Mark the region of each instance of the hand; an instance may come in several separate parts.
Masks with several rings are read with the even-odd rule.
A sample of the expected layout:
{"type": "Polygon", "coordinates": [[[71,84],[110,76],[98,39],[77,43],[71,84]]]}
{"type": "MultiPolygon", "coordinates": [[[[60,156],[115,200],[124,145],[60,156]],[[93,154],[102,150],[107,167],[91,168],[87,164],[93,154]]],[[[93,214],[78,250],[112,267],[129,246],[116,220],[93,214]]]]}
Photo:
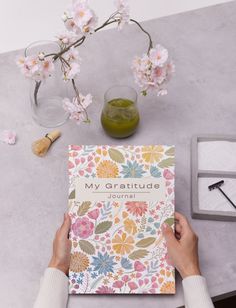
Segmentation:
{"type": "Polygon", "coordinates": [[[190,225],[185,217],[179,213],[175,212],[175,217],[176,222],[175,229],[175,235],[173,231],[170,226],[164,223],[162,226],[162,233],[166,240],[168,252],[170,258],[173,263],[183,279],[189,276],[196,275],[201,275],[199,266],[198,251],[198,237],[193,231],[190,225]]]}
{"type": "Polygon", "coordinates": [[[49,266],[50,267],[56,268],[68,275],[70,262],[71,242],[68,238],[68,235],[70,230],[71,222],[70,218],[68,214],[65,214],[63,223],[59,229],[57,230],[53,243],[53,253],[49,266]]]}

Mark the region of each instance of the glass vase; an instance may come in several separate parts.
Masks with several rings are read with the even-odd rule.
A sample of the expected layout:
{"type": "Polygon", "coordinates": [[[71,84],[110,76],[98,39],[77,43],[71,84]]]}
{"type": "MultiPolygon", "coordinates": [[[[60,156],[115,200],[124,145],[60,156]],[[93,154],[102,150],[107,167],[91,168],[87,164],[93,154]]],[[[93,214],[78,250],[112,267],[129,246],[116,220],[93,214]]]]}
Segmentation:
{"type": "Polygon", "coordinates": [[[106,91],[104,98],[104,105],[101,116],[101,120],[102,126],[106,133],[110,136],[116,138],[126,138],[134,134],[138,127],[140,118],[138,109],[137,104],[137,95],[136,91],[132,88],[127,86],[114,86],[106,91]]]}
{"type": "MultiPolygon", "coordinates": [[[[55,69],[50,77],[45,80],[41,81],[36,81],[32,80],[30,88],[30,98],[32,114],[33,118],[39,125],[50,128],[59,126],[65,123],[69,116],[67,112],[63,109],[63,99],[68,96],[68,88],[67,83],[63,80],[61,68],[60,61],[54,61],[55,69]]],[[[54,54],[60,52],[60,46],[56,42],[50,41],[40,41],[33,43],[26,48],[26,56],[36,55],[43,51],[46,54],[54,54]]]]}

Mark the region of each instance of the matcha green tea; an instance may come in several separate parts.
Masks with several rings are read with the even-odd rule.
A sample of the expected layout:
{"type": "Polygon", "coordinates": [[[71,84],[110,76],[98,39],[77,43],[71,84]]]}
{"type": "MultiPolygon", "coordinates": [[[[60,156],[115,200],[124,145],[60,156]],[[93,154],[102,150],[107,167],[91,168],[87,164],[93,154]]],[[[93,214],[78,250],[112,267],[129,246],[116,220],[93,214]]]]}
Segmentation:
{"type": "Polygon", "coordinates": [[[139,115],[138,110],[136,104],[132,101],[128,99],[116,98],[106,103],[103,110],[101,117],[101,122],[103,127],[107,134],[113,137],[118,138],[124,138],[129,136],[133,134],[136,130],[138,126],[139,122],[139,115]]]}

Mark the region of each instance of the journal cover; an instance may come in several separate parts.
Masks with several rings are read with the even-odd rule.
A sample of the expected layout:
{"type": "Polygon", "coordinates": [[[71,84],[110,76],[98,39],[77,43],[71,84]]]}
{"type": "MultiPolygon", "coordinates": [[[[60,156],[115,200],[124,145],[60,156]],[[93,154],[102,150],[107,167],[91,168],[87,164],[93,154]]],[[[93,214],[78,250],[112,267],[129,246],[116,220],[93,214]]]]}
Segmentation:
{"type": "Polygon", "coordinates": [[[161,145],[139,146],[106,146],[70,145],[69,150],[69,179],[70,183],[69,210],[72,221],[70,236],[72,243],[71,261],[69,276],[69,294],[76,294],[157,294],[164,293],[171,294],[175,293],[175,278],[174,269],[168,257],[165,241],[162,235],[161,225],[165,222],[174,228],[174,147],[161,145]]]}

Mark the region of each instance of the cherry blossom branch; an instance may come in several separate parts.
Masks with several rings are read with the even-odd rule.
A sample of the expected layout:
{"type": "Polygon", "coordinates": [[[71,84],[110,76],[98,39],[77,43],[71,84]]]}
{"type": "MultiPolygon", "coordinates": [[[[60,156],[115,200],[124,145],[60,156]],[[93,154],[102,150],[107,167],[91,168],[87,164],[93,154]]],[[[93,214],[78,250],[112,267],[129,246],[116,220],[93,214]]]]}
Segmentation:
{"type": "Polygon", "coordinates": [[[130,19],[130,21],[134,23],[148,36],[149,40],[149,43],[148,54],[149,52],[153,47],[153,44],[151,36],[141,25],[140,23],[133,19],[130,19]]]}
{"type": "Polygon", "coordinates": [[[79,104],[82,108],[85,113],[86,117],[86,121],[84,122],[90,123],[90,122],[86,108],[84,108],[80,100],[80,94],[78,88],[76,86],[75,81],[73,78],[72,81],[71,79],[74,90],[76,94],[77,99],[79,104]]]}
{"type": "Polygon", "coordinates": [[[55,62],[58,58],[71,49],[71,47],[72,47],[81,42],[81,41],[84,42],[85,38],[85,36],[83,36],[75,42],[71,43],[69,46],[62,50],[57,54],[56,54],[53,59],[55,62]]]}

